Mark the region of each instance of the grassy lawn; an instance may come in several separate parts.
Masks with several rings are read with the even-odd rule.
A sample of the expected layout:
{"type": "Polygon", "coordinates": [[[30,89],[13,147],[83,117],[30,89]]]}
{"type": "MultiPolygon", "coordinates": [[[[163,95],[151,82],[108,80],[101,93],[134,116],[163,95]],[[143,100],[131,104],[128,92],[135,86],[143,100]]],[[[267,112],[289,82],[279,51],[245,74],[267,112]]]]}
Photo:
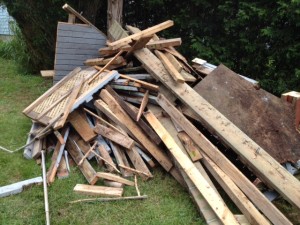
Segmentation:
{"type": "MultiPolygon", "coordinates": [[[[50,215],[52,224],[173,224],[205,224],[201,218],[189,195],[182,187],[177,184],[175,180],[159,168],[153,170],[154,179],[146,182],[139,180],[139,188],[142,194],[148,195],[148,199],[141,201],[131,201],[96,203],[84,203],[70,204],[67,202],[81,198],[87,198],[73,192],[73,187],[78,183],[86,183],[85,179],[77,167],[73,167],[69,178],[61,180],[57,180],[48,188],[49,194],[50,215]]],[[[0,58],[0,145],[9,149],[13,150],[25,143],[31,124],[31,120],[22,114],[22,110],[51,86],[51,81],[45,80],[39,76],[35,76],[19,74],[16,66],[13,61],[5,60],[0,58]]],[[[35,186],[29,188],[21,193],[10,197],[0,198],[0,224],[44,224],[45,216],[44,211],[43,186],[35,186]]],[[[0,150],[0,186],[2,186],[34,177],[41,176],[41,168],[36,164],[34,160],[26,160],[22,155],[22,151],[12,154],[0,150]]],[[[136,195],[135,187],[125,187],[125,196],[136,195]]],[[[97,184],[101,185],[100,180],[97,184]]],[[[47,160],[49,166],[49,160],[47,160]]]]}

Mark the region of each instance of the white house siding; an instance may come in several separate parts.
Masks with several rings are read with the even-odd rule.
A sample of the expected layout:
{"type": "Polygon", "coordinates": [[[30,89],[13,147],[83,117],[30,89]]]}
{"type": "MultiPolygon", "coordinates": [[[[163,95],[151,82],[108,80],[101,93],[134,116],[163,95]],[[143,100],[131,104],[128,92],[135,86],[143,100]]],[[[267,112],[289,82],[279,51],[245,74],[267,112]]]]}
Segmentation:
{"type": "Polygon", "coordinates": [[[12,17],[8,14],[6,7],[2,6],[0,6],[0,35],[8,36],[13,35],[13,33],[10,26],[10,23],[14,21],[12,17]]]}

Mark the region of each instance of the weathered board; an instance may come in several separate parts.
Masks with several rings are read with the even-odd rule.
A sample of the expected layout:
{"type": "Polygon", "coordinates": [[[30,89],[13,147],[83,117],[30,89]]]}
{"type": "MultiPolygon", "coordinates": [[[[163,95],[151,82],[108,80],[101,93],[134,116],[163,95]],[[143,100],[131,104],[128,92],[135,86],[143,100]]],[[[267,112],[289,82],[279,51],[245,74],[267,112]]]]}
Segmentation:
{"type": "Polygon", "coordinates": [[[60,80],[71,71],[76,67],[86,68],[83,64],[86,59],[98,57],[98,49],[105,46],[106,42],[106,37],[104,33],[100,32],[95,27],[84,24],[74,24],[59,22],[57,28],[56,50],[55,53],[55,62],[54,66],[55,74],[53,81],[54,84],[60,80]]]}
{"type": "Polygon", "coordinates": [[[253,140],[265,150],[280,163],[289,161],[294,162],[300,159],[300,136],[295,127],[295,113],[292,105],[273,95],[262,89],[257,89],[249,82],[240,77],[235,73],[223,65],[221,65],[211,73],[193,88],[198,93],[253,140]]]}

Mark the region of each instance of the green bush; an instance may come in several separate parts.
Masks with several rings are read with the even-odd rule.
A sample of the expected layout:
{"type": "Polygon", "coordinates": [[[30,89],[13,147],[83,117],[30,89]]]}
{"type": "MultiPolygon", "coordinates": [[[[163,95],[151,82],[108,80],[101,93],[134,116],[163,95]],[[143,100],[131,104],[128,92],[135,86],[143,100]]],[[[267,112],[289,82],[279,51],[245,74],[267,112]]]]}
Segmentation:
{"type": "Polygon", "coordinates": [[[28,54],[25,41],[21,32],[21,31],[16,23],[12,24],[12,28],[14,35],[11,40],[5,41],[0,40],[0,57],[6,59],[14,60],[21,69],[22,67],[22,72],[24,73],[29,72],[30,67],[28,67],[28,65],[30,61],[30,54],[28,54]]]}

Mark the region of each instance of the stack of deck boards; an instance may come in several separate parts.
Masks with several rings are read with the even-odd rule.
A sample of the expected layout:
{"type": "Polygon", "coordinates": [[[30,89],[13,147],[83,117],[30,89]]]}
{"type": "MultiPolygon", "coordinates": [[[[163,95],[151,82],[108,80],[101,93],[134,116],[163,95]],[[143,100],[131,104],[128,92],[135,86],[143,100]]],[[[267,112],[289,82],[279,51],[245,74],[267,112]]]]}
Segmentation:
{"type": "MultiPolygon", "coordinates": [[[[294,177],[272,157],[273,153],[259,145],[244,131],[222,114],[215,105],[209,101],[209,89],[204,95],[199,87],[210,76],[205,69],[206,77],[193,89],[194,84],[202,78],[179,52],[174,48],[182,43],[179,38],[169,39],[161,39],[155,34],[173,25],[173,21],[167,21],[141,31],[135,27],[127,26],[128,32],[115,22],[108,32],[112,38],[106,47],[99,49],[99,58],[85,60],[85,64],[91,67],[83,70],[76,68],[63,79],[25,109],[23,113],[34,121],[24,154],[38,160],[41,149],[46,149],[52,156],[51,165],[48,169],[48,183],[54,182],[56,176],[63,177],[68,175],[68,166],[71,160],[79,167],[88,184],[78,184],[73,190],[83,193],[116,196],[122,196],[122,184],[134,185],[131,177],[135,174],[140,176],[145,180],[152,178],[151,170],[155,165],[159,165],[172,175],[179,183],[189,191],[207,224],[293,224],[262,193],[230,159],[210,140],[209,135],[217,137],[220,142],[234,153],[250,171],[268,187],[276,191],[295,207],[300,208],[300,182],[294,177]],[[233,215],[211,180],[212,176],[240,210],[243,215],[233,215]],[[104,179],[108,187],[102,187],[97,185],[98,179],[104,179]],[[202,131],[198,125],[206,129],[206,135],[202,131]],[[96,171],[93,161],[99,164],[96,171]]],[[[229,69],[220,66],[212,71],[220,76],[229,69]]],[[[242,87],[243,92],[248,92],[247,88],[242,87]]],[[[239,76],[231,71],[231,76],[239,76]]],[[[286,153],[292,155],[294,149],[286,153]]],[[[232,97],[230,91],[226,94],[232,97]]],[[[265,99],[266,104],[272,104],[265,99]]],[[[214,89],[213,83],[209,88],[214,89]]],[[[299,135],[295,130],[295,136],[299,135]]]]}

